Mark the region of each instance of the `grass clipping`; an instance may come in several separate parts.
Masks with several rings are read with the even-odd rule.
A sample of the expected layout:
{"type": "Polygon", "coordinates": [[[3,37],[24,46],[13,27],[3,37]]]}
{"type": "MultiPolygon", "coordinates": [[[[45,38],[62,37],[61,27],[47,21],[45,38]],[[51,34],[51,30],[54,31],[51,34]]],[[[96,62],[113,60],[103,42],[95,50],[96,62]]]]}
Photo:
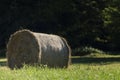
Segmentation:
{"type": "Polygon", "coordinates": [[[15,68],[19,68],[23,67],[23,64],[27,64],[32,65],[38,63],[36,64],[41,64],[46,65],[50,67],[59,67],[61,68],[66,67],[66,69],[69,65],[71,61],[70,58],[71,54],[71,50],[65,39],[59,36],[50,34],[39,33],[33,32],[29,30],[21,30],[16,32],[10,37],[7,47],[7,59],[8,67],[12,68],[11,69],[15,68]]]}

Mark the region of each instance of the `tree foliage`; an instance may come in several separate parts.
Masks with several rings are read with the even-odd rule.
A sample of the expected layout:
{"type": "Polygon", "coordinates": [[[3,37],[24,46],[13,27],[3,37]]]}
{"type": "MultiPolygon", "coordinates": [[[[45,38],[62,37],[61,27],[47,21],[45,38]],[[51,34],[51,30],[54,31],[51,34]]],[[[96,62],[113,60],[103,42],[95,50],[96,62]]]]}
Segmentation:
{"type": "Polygon", "coordinates": [[[119,24],[120,18],[120,7],[119,5],[120,1],[118,0],[109,0],[111,1],[105,0],[56,0],[7,0],[1,0],[0,3],[0,47],[3,48],[6,46],[8,39],[13,32],[20,29],[29,29],[33,31],[57,34],[61,36],[66,37],[69,43],[73,49],[76,48],[84,46],[90,46],[98,48],[105,50],[119,50],[120,44],[119,36],[120,34],[120,26],[119,28],[120,22],[119,24]]]}

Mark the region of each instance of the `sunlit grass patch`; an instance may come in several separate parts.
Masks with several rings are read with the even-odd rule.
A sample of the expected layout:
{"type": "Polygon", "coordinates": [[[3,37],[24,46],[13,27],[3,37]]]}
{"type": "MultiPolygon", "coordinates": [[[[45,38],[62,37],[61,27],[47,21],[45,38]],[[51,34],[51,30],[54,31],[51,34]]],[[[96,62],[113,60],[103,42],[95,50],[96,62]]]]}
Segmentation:
{"type": "MultiPolygon", "coordinates": [[[[45,65],[39,65],[34,66],[24,65],[24,67],[20,69],[15,69],[11,70],[5,65],[1,65],[0,68],[0,80],[120,80],[120,75],[119,77],[120,71],[120,65],[119,56],[117,57],[112,56],[110,57],[92,57],[87,57],[75,56],[73,57],[72,58],[73,62],[70,66],[69,68],[49,68],[45,65]]],[[[0,64],[3,63],[5,64],[7,59],[3,58],[1,59],[0,60],[0,64]]]]}

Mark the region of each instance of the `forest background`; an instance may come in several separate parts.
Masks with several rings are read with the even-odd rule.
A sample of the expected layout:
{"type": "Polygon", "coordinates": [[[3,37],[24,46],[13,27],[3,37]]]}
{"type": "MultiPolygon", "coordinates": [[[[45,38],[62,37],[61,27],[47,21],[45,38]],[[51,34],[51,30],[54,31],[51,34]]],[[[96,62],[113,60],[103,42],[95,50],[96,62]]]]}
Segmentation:
{"type": "MultiPolygon", "coordinates": [[[[15,31],[23,29],[28,29],[35,32],[39,32],[51,34],[55,34],[66,38],[73,51],[82,47],[91,47],[99,49],[105,51],[109,51],[113,52],[115,51],[119,52],[120,46],[120,4],[119,6],[120,0],[0,0],[0,53],[4,52],[6,50],[6,46],[8,42],[10,35],[14,33],[15,31]]],[[[0,54],[0,56],[6,55],[4,54],[0,54]]]]}

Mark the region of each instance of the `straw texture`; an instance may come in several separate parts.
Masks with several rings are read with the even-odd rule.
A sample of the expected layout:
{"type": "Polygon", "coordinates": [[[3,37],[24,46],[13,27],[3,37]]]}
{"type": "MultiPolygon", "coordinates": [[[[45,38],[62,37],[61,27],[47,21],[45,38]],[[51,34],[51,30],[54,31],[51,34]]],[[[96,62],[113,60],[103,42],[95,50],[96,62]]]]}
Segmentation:
{"type": "Polygon", "coordinates": [[[71,60],[70,59],[71,54],[71,50],[65,39],[59,36],[50,34],[39,33],[33,32],[29,30],[21,30],[16,32],[10,37],[7,47],[7,52],[8,66],[12,69],[16,67],[16,68],[20,68],[25,64],[33,65],[37,63],[37,64],[41,64],[46,65],[50,67],[61,67],[59,68],[68,67],[69,65],[71,60]]]}

